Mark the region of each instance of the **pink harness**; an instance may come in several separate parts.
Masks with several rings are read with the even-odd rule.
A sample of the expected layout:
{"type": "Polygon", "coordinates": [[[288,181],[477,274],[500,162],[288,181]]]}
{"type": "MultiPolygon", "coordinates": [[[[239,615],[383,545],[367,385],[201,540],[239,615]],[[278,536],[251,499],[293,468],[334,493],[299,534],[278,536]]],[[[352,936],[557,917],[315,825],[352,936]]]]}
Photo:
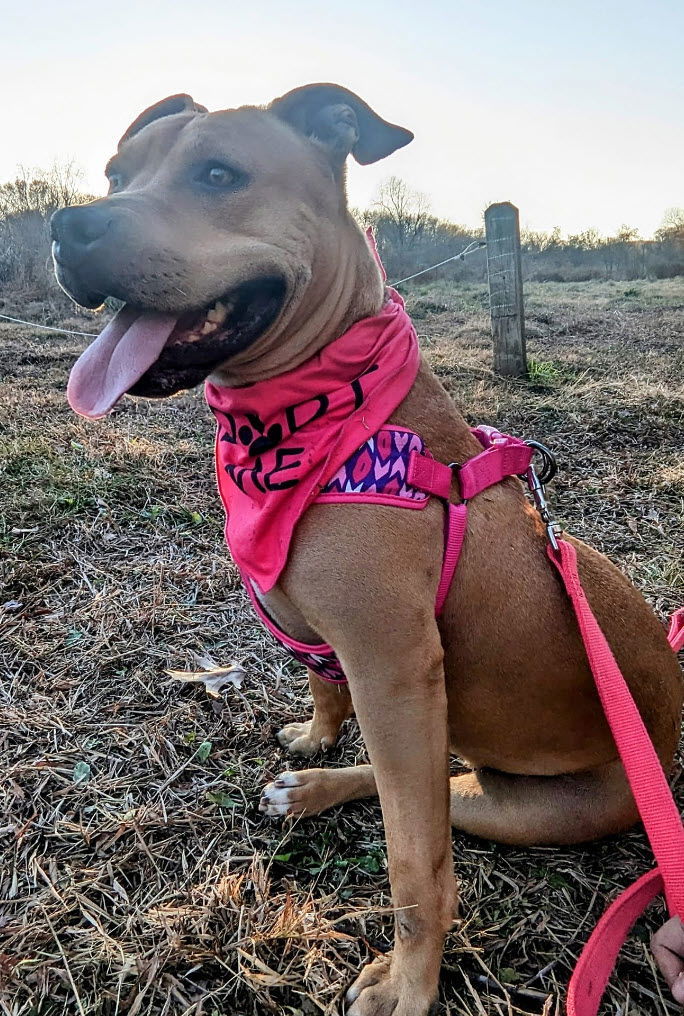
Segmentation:
{"type": "MultiPolygon", "coordinates": [[[[535,450],[524,442],[483,425],[472,431],[486,450],[458,467],[458,477],[462,501],[457,504],[449,503],[455,464],[450,467],[437,462],[426,449],[419,435],[399,427],[385,426],[366,442],[338,470],[313,503],[365,503],[417,509],[425,508],[431,495],[441,500],[445,508],[445,540],[441,573],[436,596],[435,615],[440,616],[457,567],[467,526],[468,502],[479,493],[507,477],[526,473],[535,450]]],[[[263,624],[297,661],[312,670],[323,680],[338,684],[348,683],[334,648],[326,643],[308,645],[292,638],[278,627],[259,602],[253,583],[247,575],[243,577],[255,610],[263,624]]]]}

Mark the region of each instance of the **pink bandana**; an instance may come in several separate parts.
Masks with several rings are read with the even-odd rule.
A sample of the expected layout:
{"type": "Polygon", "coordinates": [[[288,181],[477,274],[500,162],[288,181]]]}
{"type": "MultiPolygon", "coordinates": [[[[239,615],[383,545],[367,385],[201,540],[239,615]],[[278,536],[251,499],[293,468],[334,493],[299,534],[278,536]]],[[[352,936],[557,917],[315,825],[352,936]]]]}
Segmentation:
{"type": "Polygon", "coordinates": [[[376,316],[363,319],[300,366],[280,376],[237,389],[206,384],[205,397],[217,420],[216,465],[219,491],[226,510],[226,539],[239,570],[265,593],[275,585],[285,565],[295,526],[311,503],[346,460],[383,426],[414,384],[420,357],[416,334],[401,297],[390,288],[388,301],[376,316]]]}

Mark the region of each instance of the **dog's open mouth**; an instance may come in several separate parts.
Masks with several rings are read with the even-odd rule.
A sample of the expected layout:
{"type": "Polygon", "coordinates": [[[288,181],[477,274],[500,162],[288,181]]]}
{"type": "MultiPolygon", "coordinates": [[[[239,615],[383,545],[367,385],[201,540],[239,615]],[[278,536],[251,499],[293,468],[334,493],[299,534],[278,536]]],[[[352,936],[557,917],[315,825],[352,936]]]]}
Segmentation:
{"type": "Polygon", "coordinates": [[[94,420],[105,416],[125,393],[148,397],[163,397],[198,384],[223,362],[254,343],[274,322],[284,304],[286,286],[282,279],[271,277],[244,283],[203,309],[176,315],[140,310],[126,304],[81,356],[72,369],[67,390],[70,405],[79,414],[94,420]]]}

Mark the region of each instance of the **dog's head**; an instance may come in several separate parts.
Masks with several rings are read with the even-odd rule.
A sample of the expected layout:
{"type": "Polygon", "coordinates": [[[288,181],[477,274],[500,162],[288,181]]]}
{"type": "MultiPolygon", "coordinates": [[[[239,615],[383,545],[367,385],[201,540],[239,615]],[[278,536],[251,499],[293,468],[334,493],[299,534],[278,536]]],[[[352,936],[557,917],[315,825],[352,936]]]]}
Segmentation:
{"type": "Polygon", "coordinates": [[[344,194],[344,163],[350,153],[362,164],[375,162],[412,140],[412,133],[385,121],[356,95],[334,84],[319,84],[300,87],[262,108],[248,107],[211,113],[184,94],[170,97],[145,110],[127,129],[107,170],[111,190],[104,199],[59,210],[52,219],[53,253],[58,282],[76,302],[93,309],[111,295],[126,305],[81,358],[70,378],[70,400],[76,410],[94,418],[105,414],[125,392],[146,396],[165,396],[225,372],[229,383],[246,383],[291,367],[312,340],[306,321],[322,333],[351,274],[352,250],[358,255],[359,232],[351,222],[344,194]]]}

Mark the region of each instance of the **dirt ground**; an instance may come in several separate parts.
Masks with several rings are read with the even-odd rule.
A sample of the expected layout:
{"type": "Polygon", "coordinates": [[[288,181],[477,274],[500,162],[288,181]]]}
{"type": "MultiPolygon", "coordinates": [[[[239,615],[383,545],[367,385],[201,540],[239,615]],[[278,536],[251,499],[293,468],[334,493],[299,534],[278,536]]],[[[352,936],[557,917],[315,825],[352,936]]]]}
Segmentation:
{"type": "MultiPolygon", "coordinates": [[[[390,944],[391,923],[382,829],[378,803],[356,803],[295,826],[275,825],[257,812],[260,786],[291,762],[273,738],[279,726],[308,714],[305,679],[256,623],[222,541],[222,518],[212,473],[212,420],[199,391],[157,403],[125,399],[109,419],[89,424],[70,413],[64,393],[68,369],[87,339],[0,323],[0,558],[0,1011],[7,1015],[254,1016],[271,1013],[301,1016],[339,1011],[341,993],[364,961],[390,944]],[[201,686],[171,681],[165,669],[190,671],[232,662],[245,668],[244,680],[212,701],[201,686]]],[[[660,282],[532,284],[526,290],[531,377],[528,383],[507,382],[492,376],[485,289],[441,283],[415,289],[407,297],[424,347],[442,381],[471,422],[482,422],[548,443],[558,452],[561,472],[550,493],[558,514],[573,532],[607,553],[638,583],[662,619],[684,600],[684,278],[660,282]]],[[[639,830],[605,842],[576,849],[511,849],[453,833],[462,897],[462,917],[447,940],[439,1013],[452,1016],[558,1013],[574,958],[606,903],[653,862],[639,830]]],[[[648,936],[664,914],[659,904],[639,924],[624,951],[603,1012],[612,1016],[661,1016],[678,1011],[665,1000],[647,949],[648,936]]],[[[357,727],[350,721],[339,746],[319,765],[355,764],[365,758],[357,727]]],[[[70,327],[96,331],[91,315],[70,318],[70,327]]],[[[20,300],[5,302],[2,312],[27,311],[20,300]]],[[[680,767],[673,782],[684,804],[680,767]]]]}

